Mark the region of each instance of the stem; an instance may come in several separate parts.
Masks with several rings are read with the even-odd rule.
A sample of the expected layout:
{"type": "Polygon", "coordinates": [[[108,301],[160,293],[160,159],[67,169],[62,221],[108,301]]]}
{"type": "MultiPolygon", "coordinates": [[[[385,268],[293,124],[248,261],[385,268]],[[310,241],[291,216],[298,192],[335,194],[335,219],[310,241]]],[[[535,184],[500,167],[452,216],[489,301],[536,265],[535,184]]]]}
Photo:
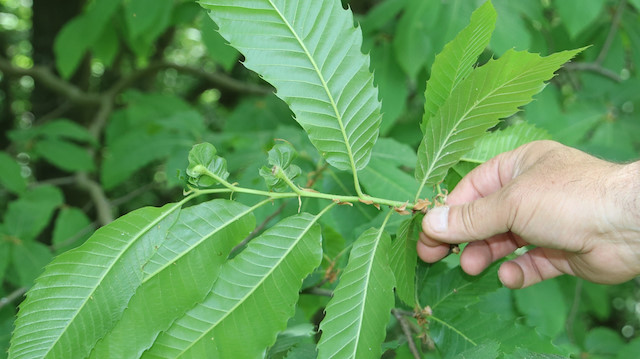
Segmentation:
{"type": "Polygon", "coordinates": [[[607,37],[599,54],[595,62],[596,64],[601,65],[604,61],[609,51],[614,39],[620,24],[621,18],[624,10],[626,6],[626,0],[620,0],[612,21],[607,37]]]}
{"type": "Polygon", "coordinates": [[[28,288],[26,287],[21,287],[11,293],[5,297],[0,298],[0,309],[4,308],[7,305],[18,299],[23,296],[26,292],[28,288]]]}
{"type": "Polygon", "coordinates": [[[436,321],[445,326],[463,338],[474,346],[477,346],[478,344],[470,338],[465,335],[459,330],[446,322],[432,315],[431,315],[427,317],[428,319],[436,321]]]}
{"type": "Polygon", "coordinates": [[[289,180],[288,183],[295,192],[272,192],[239,187],[232,184],[202,166],[201,170],[202,174],[207,175],[218,182],[227,189],[212,189],[206,190],[194,189],[193,191],[198,194],[213,193],[224,193],[233,192],[257,195],[268,197],[272,199],[295,198],[301,197],[310,198],[314,198],[330,200],[336,202],[343,202],[356,203],[362,200],[370,201],[376,204],[389,206],[395,208],[399,208],[404,206],[409,209],[413,208],[413,204],[374,197],[366,195],[358,196],[348,196],[322,193],[318,192],[309,192],[301,190],[289,180]]]}
{"type": "Polygon", "coordinates": [[[409,348],[411,352],[415,359],[420,359],[421,356],[416,346],[410,326],[407,320],[404,316],[404,313],[394,308],[392,311],[393,314],[399,322],[402,330],[407,340],[409,348]]]}

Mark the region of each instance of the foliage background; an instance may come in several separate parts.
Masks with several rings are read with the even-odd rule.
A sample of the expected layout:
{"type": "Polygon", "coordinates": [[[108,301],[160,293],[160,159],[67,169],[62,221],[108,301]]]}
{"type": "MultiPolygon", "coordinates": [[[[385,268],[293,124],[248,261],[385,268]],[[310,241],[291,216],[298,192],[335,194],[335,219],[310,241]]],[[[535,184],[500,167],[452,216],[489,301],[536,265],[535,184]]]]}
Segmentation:
{"type": "MultiPolygon", "coordinates": [[[[25,291],[52,257],[83,242],[96,228],[140,206],[159,205],[182,198],[182,187],[177,173],[186,167],[187,152],[195,142],[213,142],[228,160],[231,177],[256,186],[264,185],[257,173],[276,137],[291,141],[300,153],[299,165],[306,171],[317,170],[318,157],[287,108],[258,77],[240,65],[237,52],[224,44],[206,15],[194,1],[165,0],[95,1],[0,0],[0,358],[5,355],[17,307],[25,291]]],[[[489,50],[481,58],[497,57],[511,47],[543,54],[591,45],[575,62],[567,66],[525,111],[505,121],[501,128],[527,121],[547,132],[546,136],[613,161],[637,160],[640,149],[640,52],[640,0],[532,0],[520,1],[494,0],[499,22],[489,50]]],[[[482,1],[458,0],[356,0],[343,2],[352,8],[365,36],[364,52],[369,52],[384,106],[382,135],[405,145],[406,152],[392,154],[401,171],[415,166],[414,150],[422,139],[415,127],[422,117],[424,88],[434,56],[468,21],[470,14],[482,1]]],[[[640,352],[640,282],[634,281],[617,286],[602,286],[563,276],[521,291],[500,290],[479,299],[468,311],[492,313],[533,327],[578,356],[584,354],[592,358],[614,358],[640,352]]],[[[324,221],[325,252],[342,267],[337,251],[356,230],[381,221],[375,213],[360,208],[356,211],[335,210],[324,221]]],[[[386,168],[362,174],[380,179],[379,191],[386,191],[393,183],[402,192],[401,176],[386,168]]],[[[345,174],[324,168],[319,184],[327,190],[344,186],[345,174]]],[[[298,211],[294,200],[282,206],[261,208],[262,215],[273,220],[298,211]]],[[[300,315],[312,318],[325,303],[315,297],[302,306],[300,315]]],[[[391,346],[388,355],[407,356],[391,346]]],[[[455,266],[456,257],[449,257],[445,265],[455,266]]]]}

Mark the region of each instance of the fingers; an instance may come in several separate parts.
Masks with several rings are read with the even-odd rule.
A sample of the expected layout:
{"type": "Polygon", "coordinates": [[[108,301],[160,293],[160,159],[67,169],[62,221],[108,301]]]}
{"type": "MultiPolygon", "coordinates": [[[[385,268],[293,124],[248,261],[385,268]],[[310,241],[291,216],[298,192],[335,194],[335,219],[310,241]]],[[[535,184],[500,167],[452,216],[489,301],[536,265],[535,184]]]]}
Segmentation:
{"type": "Polygon", "coordinates": [[[556,277],[565,273],[556,267],[543,248],[536,248],[510,261],[503,263],[498,271],[498,275],[502,283],[507,287],[513,289],[518,289],[530,286],[544,280],[556,277]]]}
{"type": "Polygon", "coordinates": [[[442,259],[448,254],[450,249],[450,245],[445,243],[439,242],[433,240],[428,238],[425,234],[421,232],[420,235],[420,240],[417,244],[417,252],[419,257],[425,262],[429,263],[433,263],[438,261],[442,259]]]}
{"type": "Polygon", "coordinates": [[[511,233],[498,235],[486,240],[473,242],[466,246],[461,254],[460,263],[462,268],[467,274],[474,275],[478,275],[488,267],[491,263],[512,253],[517,249],[527,244],[526,242],[511,233]]]}
{"type": "Polygon", "coordinates": [[[452,205],[457,205],[475,200],[479,198],[485,197],[499,190],[514,177],[515,169],[519,151],[515,150],[497,156],[475,168],[462,179],[451,193],[447,196],[447,204],[452,205]]]}
{"type": "Polygon", "coordinates": [[[442,242],[451,243],[460,243],[485,239],[501,233],[509,232],[515,205],[514,201],[504,201],[498,192],[488,196],[462,205],[437,207],[429,211],[425,216],[422,223],[423,231],[428,238],[442,242]]]}

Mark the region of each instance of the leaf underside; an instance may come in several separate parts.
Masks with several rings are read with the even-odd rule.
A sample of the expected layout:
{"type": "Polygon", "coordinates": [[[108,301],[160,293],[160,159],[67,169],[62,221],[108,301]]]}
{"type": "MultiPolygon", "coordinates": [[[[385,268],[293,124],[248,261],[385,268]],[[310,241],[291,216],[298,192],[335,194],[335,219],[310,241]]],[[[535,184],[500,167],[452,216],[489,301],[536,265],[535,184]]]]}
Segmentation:
{"type": "Polygon", "coordinates": [[[180,204],[169,204],[161,208],[142,208],[121,217],[109,225],[100,229],[83,245],[58,257],[48,265],[44,273],[40,276],[20,307],[9,353],[10,358],[39,358],[43,357],[74,358],[86,357],[94,344],[110,330],[120,317],[129,300],[143,279],[142,267],[154,252],[154,247],[160,245],[166,231],[175,221],[180,209],[180,204]]]}
{"type": "Polygon", "coordinates": [[[421,216],[414,216],[402,222],[397,235],[391,246],[390,265],[396,279],[396,295],[407,305],[414,306],[415,300],[415,274],[417,258],[416,246],[418,238],[421,216]]]}
{"type": "Polygon", "coordinates": [[[389,315],[394,303],[393,288],[395,280],[388,264],[388,254],[390,247],[390,236],[381,229],[370,228],[357,239],[352,248],[349,261],[331,300],[326,308],[326,315],[320,326],[322,334],[318,347],[318,358],[379,358],[381,354],[381,345],[385,335],[385,328],[389,319],[389,315]]]}
{"type": "Polygon", "coordinates": [[[328,163],[341,170],[355,171],[364,168],[369,160],[372,148],[378,136],[381,117],[377,90],[373,84],[373,77],[369,70],[369,57],[361,53],[362,37],[360,29],[355,27],[351,12],[342,8],[340,1],[272,0],[205,0],[199,3],[205,8],[211,10],[210,15],[218,25],[222,36],[246,57],[245,66],[259,74],[277,89],[277,95],[289,105],[300,125],[305,129],[311,141],[328,163]]]}
{"type": "Polygon", "coordinates": [[[285,329],[288,318],[293,316],[302,280],[320,264],[322,256],[320,229],[316,222],[318,217],[304,213],[283,220],[254,240],[238,256],[224,264],[211,291],[204,301],[191,309],[182,317],[176,320],[168,330],[159,336],[153,347],[142,358],[172,358],[181,357],[204,358],[247,358],[262,357],[268,347],[274,343],[278,332],[285,329]]]}
{"type": "Polygon", "coordinates": [[[238,203],[225,200],[214,200],[183,209],[176,223],[170,228],[165,241],[155,254],[143,268],[144,280],[129,303],[121,318],[107,336],[100,340],[91,354],[91,358],[139,358],[141,353],[152,345],[159,332],[167,329],[174,320],[203,299],[212,287],[222,265],[235,245],[245,238],[255,226],[255,219],[252,213],[253,209],[238,203]]]}

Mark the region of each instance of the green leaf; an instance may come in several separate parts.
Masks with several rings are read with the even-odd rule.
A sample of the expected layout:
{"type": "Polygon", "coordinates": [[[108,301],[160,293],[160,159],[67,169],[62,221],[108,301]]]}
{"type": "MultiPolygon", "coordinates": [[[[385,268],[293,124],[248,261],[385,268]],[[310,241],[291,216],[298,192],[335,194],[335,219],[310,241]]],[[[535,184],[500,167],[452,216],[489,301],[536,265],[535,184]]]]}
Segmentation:
{"type": "Polygon", "coordinates": [[[85,12],[65,24],[61,31],[57,34],[53,48],[55,54],[56,66],[62,77],[66,79],[70,78],[75,72],[86,52],[93,43],[98,40],[103,30],[120,4],[120,2],[111,0],[96,0],[91,3],[85,12]]]}
{"type": "Polygon", "coordinates": [[[275,342],[277,333],[285,328],[288,318],[293,315],[303,279],[320,264],[322,256],[320,230],[316,224],[318,217],[304,213],[283,220],[254,240],[237,256],[224,265],[212,290],[202,303],[197,305],[173,323],[170,329],[160,335],[154,345],[143,357],[164,358],[174,358],[179,356],[207,358],[251,358],[263,356],[267,347],[275,342]]]}
{"type": "Polygon", "coordinates": [[[287,142],[279,142],[274,145],[272,149],[268,151],[268,162],[271,168],[264,166],[259,171],[260,176],[264,178],[269,189],[270,190],[283,191],[289,188],[289,186],[285,180],[280,176],[285,175],[291,182],[303,172],[297,165],[292,165],[292,161],[297,157],[297,153],[293,146],[287,142]],[[283,173],[278,172],[282,169],[283,173]]]}
{"type": "Polygon", "coordinates": [[[202,143],[193,146],[188,156],[188,160],[189,164],[186,173],[189,177],[189,182],[197,186],[203,186],[205,187],[214,185],[220,182],[210,176],[209,173],[213,174],[224,180],[229,176],[225,159],[216,155],[217,151],[215,147],[209,143],[202,143]]]}
{"type": "Polygon", "coordinates": [[[59,168],[70,172],[81,171],[91,172],[95,169],[92,158],[91,157],[86,149],[70,142],[55,140],[41,140],[35,143],[34,149],[37,154],[55,166],[59,168]]]}
{"type": "MultiPolygon", "coordinates": [[[[497,265],[493,265],[481,275],[476,277],[468,275],[458,266],[453,269],[447,270],[442,274],[427,276],[425,284],[421,289],[420,301],[422,305],[429,305],[436,316],[449,316],[455,313],[465,311],[466,308],[478,302],[481,296],[493,292],[502,286],[497,277],[497,265]]],[[[440,263],[431,266],[430,271],[437,271],[447,266],[440,263]]]]}
{"type": "Polygon", "coordinates": [[[524,358],[531,359],[564,359],[568,357],[555,354],[550,354],[538,353],[535,348],[530,349],[518,348],[515,352],[505,355],[503,359],[520,359],[524,358]]]}
{"type": "Polygon", "coordinates": [[[22,242],[12,246],[11,259],[13,270],[16,274],[18,278],[11,278],[16,280],[14,284],[20,287],[31,287],[34,281],[42,272],[45,266],[53,259],[53,255],[47,246],[38,242],[22,242]]]}
{"type": "MultiPolygon", "coordinates": [[[[494,359],[498,358],[499,354],[500,343],[494,340],[490,340],[485,342],[471,348],[457,355],[455,359],[473,359],[477,358],[488,359],[494,359]]],[[[524,358],[531,359],[529,356],[523,356],[519,358],[524,358]]]]}
{"type": "Polygon", "coordinates": [[[4,219],[6,233],[22,241],[33,241],[47,225],[51,219],[56,208],[62,204],[64,199],[61,192],[57,187],[49,186],[39,186],[28,191],[17,200],[9,204],[4,219]]]}
{"type": "Polygon", "coordinates": [[[367,193],[374,196],[391,199],[399,201],[411,201],[418,189],[418,185],[412,176],[385,161],[376,159],[372,159],[367,167],[360,172],[360,180],[367,193]]]}
{"type": "Polygon", "coordinates": [[[4,276],[7,269],[10,263],[11,257],[11,251],[12,245],[6,237],[2,224],[0,224],[0,282],[3,282],[4,276]]]}
{"type": "Polygon", "coordinates": [[[215,27],[210,18],[204,18],[204,25],[201,29],[202,37],[202,41],[205,45],[211,58],[217,63],[222,66],[222,68],[228,72],[230,72],[238,61],[239,53],[233,47],[229,46],[221,35],[216,31],[215,27]]]}
{"type": "MultiPolygon", "coordinates": [[[[269,349],[268,356],[270,358],[284,357],[284,355],[295,347],[309,343],[310,344],[314,344],[314,338],[315,332],[313,324],[306,322],[294,326],[290,326],[285,330],[279,333],[275,344],[269,349]]],[[[312,346],[314,353],[315,351],[315,345],[312,346]]]]}
{"type": "Polygon", "coordinates": [[[252,213],[255,207],[250,208],[235,202],[224,200],[216,200],[183,209],[180,213],[176,223],[170,228],[164,243],[143,267],[144,277],[139,288],[129,302],[121,318],[110,332],[96,344],[91,355],[92,358],[139,358],[142,352],[150,347],[160,332],[168,329],[172,322],[205,298],[217,277],[221,267],[235,245],[247,236],[255,226],[255,219],[252,213]]]}
{"type": "Polygon", "coordinates": [[[394,125],[396,121],[405,111],[407,106],[407,99],[409,95],[409,88],[407,85],[406,76],[402,71],[397,61],[391,41],[383,39],[381,44],[374,47],[371,51],[371,61],[375,76],[375,82],[378,88],[380,98],[385,99],[382,103],[382,120],[380,130],[382,134],[389,132],[394,125]]]}
{"type": "Polygon", "coordinates": [[[137,171],[155,161],[163,160],[175,153],[190,149],[206,131],[203,117],[188,104],[174,95],[151,93],[143,94],[138,92],[128,91],[123,97],[127,103],[127,107],[112,114],[106,129],[106,148],[101,173],[101,180],[104,187],[110,189],[118,185],[126,180],[137,171]]]}
{"type": "Polygon", "coordinates": [[[519,312],[525,315],[526,324],[537,329],[541,333],[551,338],[555,338],[565,330],[565,326],[569,311],[563,297],[559,283],[554,279],[541,282],[533,286],[522,289],[514,292],[515,302],[519,312]]]}
{"type": "Polygon", "coordinates": [[[513,150],[520,146],[530,142],[538,140],[551,139],[551,135],[545,130],[537,127],[526,122],[521,122],[502,130],[493,132],[479,139],[471,151],[462,156],[461,160],[468,162],[479,163],[485,162],[501,153],[513,150]]]}
{"type": "Polygon", "coordinates": [[[80,142],[93,144],[96,142],[94,137],[90,134],[88,130],[78,124],[67,119],[57,119],[46,123],[36,128],[36,133],[40,136],[55,139],[63,139],[74,140],[80,142]]]}
{"type": "Polygon", "coordinates": [[[440,2],[430,2],[422,0],[408,0],[405,10],[397,25],[397,30],[393,42],[394,48],[397,60],[403,70],[410,78],[415,79],[418,73],[424,66],[430,54],[437,50],[434,49],[428,31],[430,24],[436,21],[440,8],[440,2]]]}
{"type": "Polygon", "coordinates": [[[471,309],[460,311],[447,318],[443,318],[435,314],[429,318],[430,334],[441,354],[443,359],[455,358],[459,354],[472,349],[486,340],[500,339],[501,351],[508,353],[515,351],[519,347],[525,347],[540,352],[554,354],[562,354],[561,350],[554,346],[548,338],[543,338],[532,328],[528,328],[514,321],[502,319],[497,315],[471,309]]]}
{"type": "Polygon", "coordinates": [[[601,355],[614,356],[621,350],[624,345],[624,342],[619,334],[615,331],[606,327],[597,327],[588,332],[585,341],[585,348],[590,355],[601,355]]]}
{"type": "Polygon", "coordinates": [[[339,169],[355,171],[364,168],[368,162],[372,148],[378,136],[381,117],[377,90],[373,85],[373,77],[369,70],[369,58],[361,53],[362,36],[360,30],[355,28],[351,12],[342,8],[341,2],[337,0],[323,1],[310,1],[290,0],[286,1],[254,0],[250,4],[233,2],[228,0],[206,0],[199,3],[211,11],[210,15],[219,26],[221,35],[246,57],[245,66],[257,72],[277,89],[277,95],[287,103],[295,114],[296,119],[308,134],[313,144],[330,164],[339,169]]]}
{"type": "Polygon", "coordinates": [[[392,289],[395,281],[389,265],[388,253],[390,248],[390,236],[382,229],[371,228],[362,234],[353,245],[348,263],[341,276],[332,298],[326,308],[326,315],[320,325],[322,335],[318,344],[318,358],[325,358],[335,357],[342,358],[379,358],[381,354],[381,346],[385,336],[385,329],[389,319],[390,311],[395,303],[392,289]]]}
{"type": "Polygon", "coordinates": [[[428,121],[424,138],[418,151],[418,164],[416,170],[416,178],[420,183],[420,188],[429,185],[433,185],[443,180],[449,168],[455,164],[466,153],[473,148],[475,141],[483,135],[487,129],[497,124],[498,120],[516,113],[520,107],[531,101],[533,95],[544,89],[544,81],[549,80],[560,66],[582,50],[564,51],[545,57],[525,52],[509,51],[497,60],[491,60],[485,65],[473,71],[471,75],[458,86],[433,118],[428,121]]]}
{"type": "Polygon", "coordinates": [[[167,2],[162,3],[162,1],[154,0],[132,0],[124,2],[124,7],[125,21],[128,28],[129,34],[132,38],[136,38],[153,26],[157,16],[161,11],[163,6],[167,6],[167,2]]]}
{"type": "Polygon", "coordinates": [[[117,29],[114,27],[107,26],[104,29],[98,40],[92,46],[91,50],[93,55],[103,63],[105,67],[112,67],[120,48],[120,44],[117,29]]]}
{"type": "Polygon", "coordinates": [[[101,182],[105,189],[111,189],[115,187],[128,179],[137,171],[149,164],[163,159],[167,157],[178,149],[187,148],[192,145],[193,141],[186,139],[182,136],[171,132],[149,133],[143,130],[135,130],[130,132],[125,132],[116,140],[107,147],[100,174],[101,182]]]}
{"type": "Polygon", "coordinates": [[[431,77],[428,82],[425,93],[425,110],[423,119],[421,123],[423,134],[429,120],[434,117],[445,102],[461,82],[469,76],[478,57],[488,45],[495,25],[497,15],[490,1],[486,1],[484,5],[477,9],[472,15],[469,25],[462,30],[436,57],[431,70],[431,77]]]}
{"type": "Polygon", "coordinates": [[[390,255],[390,266],[396,280],[396,294],[407,306],[414,307],[416,300],[415,276],[417,257],[416,246],[418,238],[422,216],[413,216],[402,222],[397,235],[392,244],[390,255]]]}
{"type": "Polygon", "coordinates": [[[15,194],[21,194],[25,192],[26,188],[26,183],[25,179],[21,176],[21,169],[18,163],[11,157],[7,153],[0,151],[0,173],[3,173],[0,177],[0,184],[6,188],[6,189],[15,194]]]}
{"type": "Polygon", "coordinates": [[[150,49],[155,39],[165,31],[171,20],[171,13],[174,4],[174,0],[131,0],[124,3],[124,10],[127,35],[127,39],[133,51],[139,56],[144,56],[150,49]]]}
{"type": "Polygon", "coordinates": [[[10,358],[42,357],[71,358],[86,357],[95,343],[115,325],[143,278],[143,266],[155,252],[154,248],[161,245],[168,229],[175,221],[183,202],[158,208],[148,207],[134,211],[99,229],[81,246],[59,256],[48,265],[44,273],[40,276],[20,307],[9,353],[10,358]]]}
{"type": "Polygon", "coordinates": [[[388,165],[402,166],[410,168],[414,168],[417,160],[417,157],[414,150],[407,144],[399,142],[392,138],[379,138],[379,139],[373,149],[372,155],[372,159],[386,162],[388,165]]]}
{"type": "MultiPolygon", "coordinates": [[[[633,358],[638,354],[636,353],[640,353],[640,337],[635,336],[637,337],[628,343],[620,350],[615,358],[618,359],[628,359],[633,358]]],[[[640,4],[640,1],[637,2],[640,4]]]]}
{"type": "Polygon", "coordinates": [[[52,239],[52,243],[58,253],[59,253],[66,249],[70,249],[83,242],[89,237],[94,228],[86,214],[80,209],[72,207],[62,208],[55,221],[52,239]]]}
{"type": "Polygon", "coordinates": [[[593,1],[571,0],[560,0],[554,2],[555,7],[571,37],[574,38],[587,28],[591,26],[593,21],[597,19],[602,12],[606,4],[606,1],[593,1]]]}

